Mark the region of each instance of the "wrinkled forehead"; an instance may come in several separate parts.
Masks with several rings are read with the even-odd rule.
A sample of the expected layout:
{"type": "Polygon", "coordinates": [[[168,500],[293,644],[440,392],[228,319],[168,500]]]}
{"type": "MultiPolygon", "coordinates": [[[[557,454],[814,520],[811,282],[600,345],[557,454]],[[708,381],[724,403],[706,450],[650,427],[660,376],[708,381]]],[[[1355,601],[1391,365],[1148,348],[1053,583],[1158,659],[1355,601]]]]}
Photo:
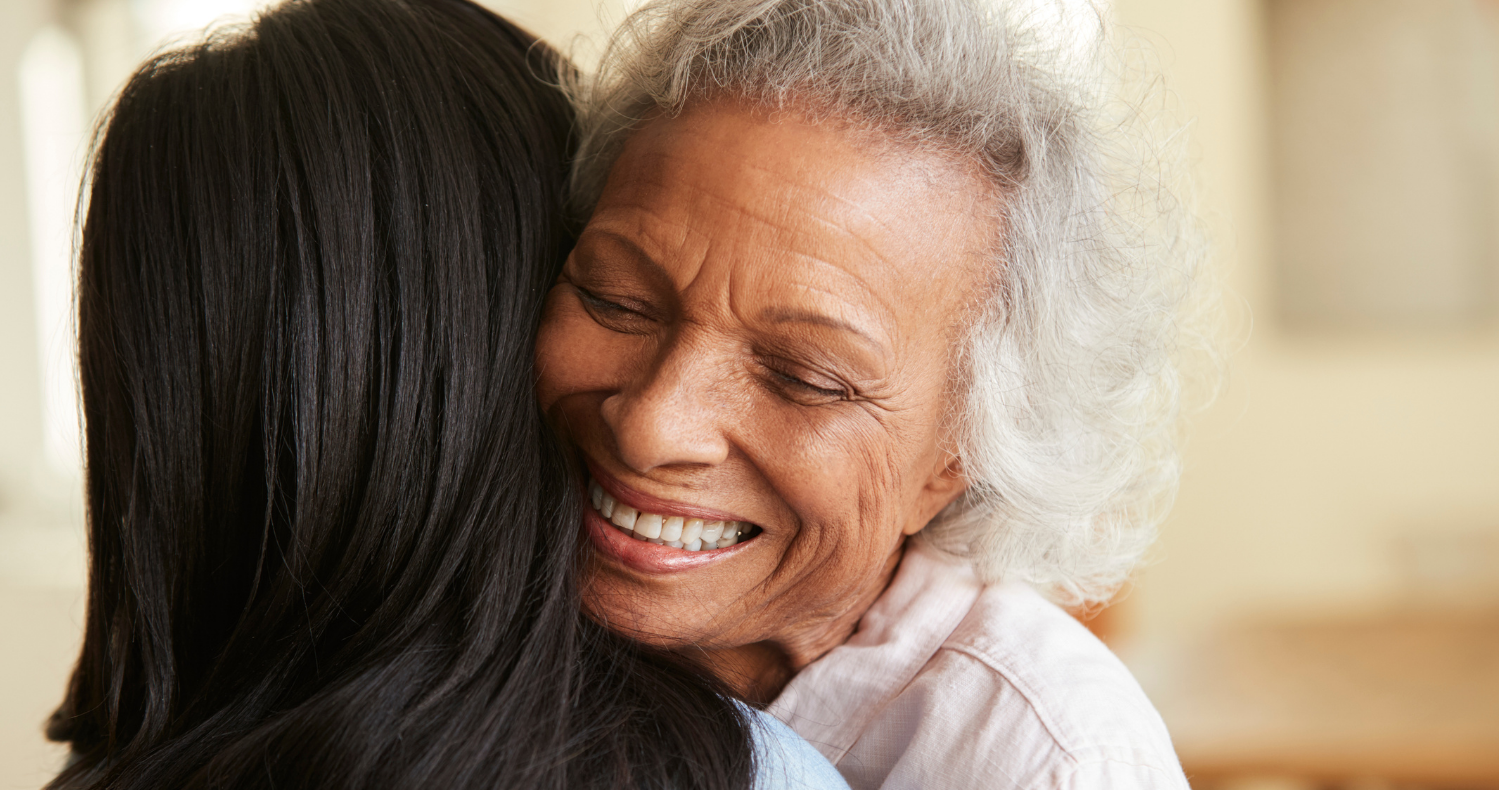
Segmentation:
{"type": "Polygon", "coordinates": [[[921,150],[860,127],[786,113],[773,114],[741,104],[719,102],[693,106],[680,115],[653,119],[630,139],[612,171],[588,231],[629,239],[667,268],[678,290],[705,277],[735,277],[764,295],[785,298],[791,290],[815,299],[819,287],[890,313],[887,320],[971,290],[990,256],[996,205],[976,167],[937,152],[921,150]]]}

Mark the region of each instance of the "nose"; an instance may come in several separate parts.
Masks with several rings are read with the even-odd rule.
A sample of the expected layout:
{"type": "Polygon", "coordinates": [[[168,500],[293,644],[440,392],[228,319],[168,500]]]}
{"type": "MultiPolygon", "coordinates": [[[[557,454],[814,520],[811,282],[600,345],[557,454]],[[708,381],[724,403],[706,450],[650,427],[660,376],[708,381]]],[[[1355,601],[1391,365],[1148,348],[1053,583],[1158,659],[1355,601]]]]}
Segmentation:
{"type": "Polygon", "coordinates": [[[723,430],[722,399],[714,396],[716,378],[706,351],[690,347],[679,342],[629,385],[605,399],[601,407],[603,420],[613,434],[620,460],[634,471],[641,474],[665,467],[715,465],[725,461],[729,452],[729,441],[723,430]]]}

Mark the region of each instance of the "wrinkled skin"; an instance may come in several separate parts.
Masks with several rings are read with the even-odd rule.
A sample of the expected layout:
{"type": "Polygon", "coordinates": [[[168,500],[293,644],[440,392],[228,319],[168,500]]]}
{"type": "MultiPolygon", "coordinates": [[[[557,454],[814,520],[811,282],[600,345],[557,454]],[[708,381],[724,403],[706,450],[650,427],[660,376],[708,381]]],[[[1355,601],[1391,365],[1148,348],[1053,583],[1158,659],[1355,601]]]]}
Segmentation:
{"type": "Polygon", "coordinates": [[[940,154],[913,150],[861,129],[766,113],[721,100],[653,121],[632,136],[547,303],[537,351],[539,400],[548,415],[593,467],[648,495],[729,512],[763,530],[722,562],[674,573],[644,573],[601,551],[591,558],[583,593],[588,611],[613,629],[654,644],[685,648],[750,701],[770,701],[796,671],[847,639],[894,573],[904,542],[965,489],[962,470],[943,444],[959,328],[982,283],[985,256],[992,247],[992,197],[975,170],[940,154]]]}

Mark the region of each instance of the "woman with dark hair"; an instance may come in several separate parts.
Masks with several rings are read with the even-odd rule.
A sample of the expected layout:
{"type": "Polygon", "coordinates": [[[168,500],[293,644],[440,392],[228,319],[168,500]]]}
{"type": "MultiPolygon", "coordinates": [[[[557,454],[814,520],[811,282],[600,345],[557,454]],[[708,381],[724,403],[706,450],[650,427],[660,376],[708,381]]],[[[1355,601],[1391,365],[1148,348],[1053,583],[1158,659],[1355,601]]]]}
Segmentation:
{"type": "Polygon", "coordinates": [[[562,221],[572,115],[556,85],[566,65],[532,37],[465,0],[295,0],[202,44],[153,58],[125,86],[95,146],[80,264],[80,364],[86,422],[90,587],[84,648],[65,700],[47,731],[75,754],[52,788],[545,788],[825,786],[803,748],[681,660],[628,643],[581,615],[575,581],[579,520],[573,464],[544,428],[532,395],[532,350],[542,299],[572,241],[562,221]]]}

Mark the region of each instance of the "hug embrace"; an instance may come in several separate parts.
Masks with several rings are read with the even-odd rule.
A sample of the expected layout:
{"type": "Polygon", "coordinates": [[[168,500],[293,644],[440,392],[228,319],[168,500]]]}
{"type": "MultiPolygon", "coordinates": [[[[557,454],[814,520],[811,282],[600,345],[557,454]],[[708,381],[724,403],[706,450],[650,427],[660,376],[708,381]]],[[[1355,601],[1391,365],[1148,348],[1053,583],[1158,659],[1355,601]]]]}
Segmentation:
{"type": "Polygon", "coordinates": [[[1175,440],[1183,349],[1197,337],[1180,319],[1196,297],[1203,249],[1151,120],[1129,103],[1103,14],[1038,14],[1046,0],[653,0],[631,14],[588,74],[516,26],[468,0],[287,0],[246,23],[152,58],[134,74],[98,130],[86,183],[77,295],[91,565],[86,634],[77,669],[47,733],[73,750],[53,788],[1186,788],[1165,727],[1123,664],[1060,607],[1106,602],[1147,549],[1179,477],[1175,440]]]}

